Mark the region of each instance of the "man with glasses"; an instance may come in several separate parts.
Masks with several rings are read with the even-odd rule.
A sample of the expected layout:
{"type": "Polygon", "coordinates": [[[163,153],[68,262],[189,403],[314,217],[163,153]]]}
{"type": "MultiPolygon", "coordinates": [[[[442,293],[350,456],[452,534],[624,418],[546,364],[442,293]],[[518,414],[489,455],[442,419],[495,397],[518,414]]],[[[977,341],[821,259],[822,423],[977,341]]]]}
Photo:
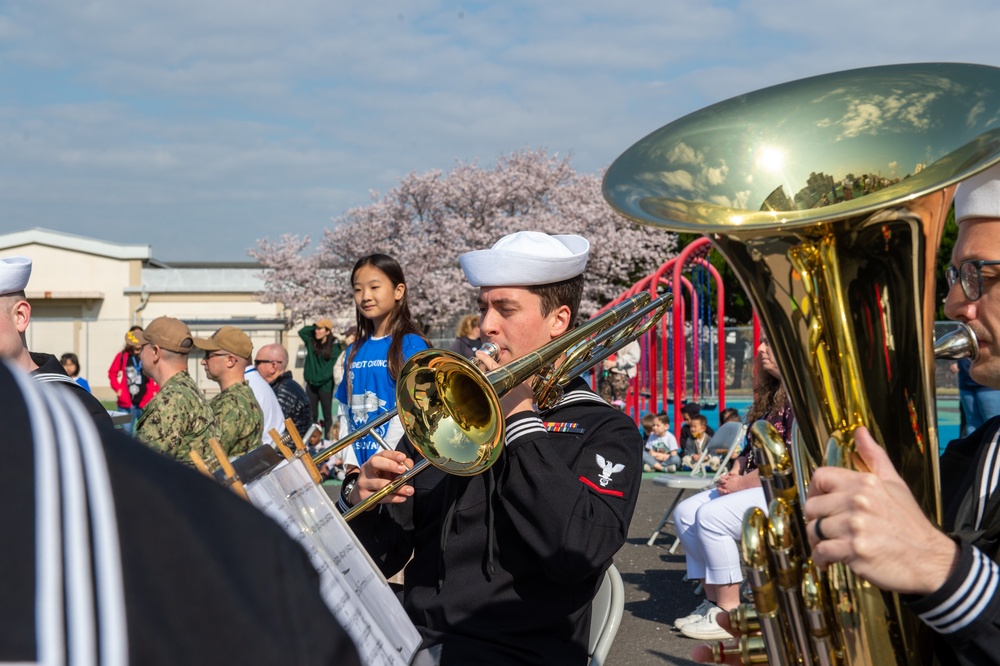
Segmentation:
{"type": "Polygon", "coordinates": [[[250,387],[246,381],[244,371],[250,363],[253,347],[250,338],[241,330],[232,326],[223,326],[208,338],[193,338],[193,344],[205,352],[202,364],[208,378],[219,383],[221,392],[212,398],[209,404],[218,424],[221,444],[228,456],[233,457],[242,455],[262,444],[263,413],[250,387]]]}
{"type": "MultiPolygon", "coordinates": [[[[902,593],[912,609],[937,634],[936,653],[941,663],[972,664],[997,663],[1000,658],[1000,531],[1000,417],[993,418],[967,437],[950,443],[940,461],[945,533],[927,520],[886,455],[863,427],[855,432],[858,453],[872,474],[824,466],[812,475],[805,512],[813,558],[821,568],[832,562],[842,562],[880,589],[902,593]]],[[[970,366],[971,377],[981,384],[1000,389],[1000,167],[996,165],[959,185],[954,204],[959,230],[947,276],[949,290],[945,306],[947,316],[969,324],[979,339],[979,356],[970,366]]]]}
{"type": "Polygon", "coordinates": [[[262,443],[274,446],[273,439],[270,435],[271,430],[276,430],[280,436],[285,435],[286,429],[284,421],[285,415],[274,391],[260,371],[263,364],[255,363],[246,367],[244,371],[244,377],[252,391],[262,412],[263,423],[262,434],[262,443]]]}
{"type": "Polygon", "coordinates": [[[219,437],[218,427],[214,416],[202,393],[187,371],[189,354],[194,347],[190,330],[182,321],[168,317],[158,317],[143,330],[134,332],[141,347],[140,354],[143,373],[158,383],[161,389],[145,408],[136,425],[135,437],[164,454],[188,465],[193,464],[189,455],[192,450],[196,451],[207,461],[212,459],[208,439],[219,437]]]}
{"type": "Polygon", "coordinates": [[[311,424],[311,410],[305,390],[293,379],[291,371],[287,371],[288,357],[287,351],[281,344],[274,343],[263,346],[258,352],[254,364],[260,376],[271,387],[285,418],[291,418],[300,435],[304,436],[311,424]]]}

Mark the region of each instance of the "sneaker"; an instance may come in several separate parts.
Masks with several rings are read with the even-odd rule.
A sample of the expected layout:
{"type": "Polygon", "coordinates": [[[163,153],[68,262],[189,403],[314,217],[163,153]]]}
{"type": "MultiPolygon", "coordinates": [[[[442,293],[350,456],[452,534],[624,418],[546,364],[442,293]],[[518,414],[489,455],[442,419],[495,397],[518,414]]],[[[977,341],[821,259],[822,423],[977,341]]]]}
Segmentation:
{"type": "Polygon", "coordinates": [[[673,473],[677,471],[677,466],[672,464],[673,465],[667,465],[663,470],[667,473],[673,473]]]}
{"type": "Polygon", "coordinates": [[[701,603],[692,613],[686,616],[676,619],[674,623],[675,628],[680,629],[690,623],[703,619],[710,608],[715,607],[715,604],[705,598],[701,603]]]}
{"type": "Polygon", "coordinates": [[[683,635],[698,640],[724,640],[732,638],[732,635],[724,629],[717,623],[716,619],[718,615],[725,612],[720,608],[716,606],[708,610],[704,617],[691,623],[683,625],[680,630],[683,635]]]}
{"type": "Polygon", "coordinates": [[[644,463],[643,467],[643,471],[648,473],[653,471],[653,468],[649,465],[644,463]]]}

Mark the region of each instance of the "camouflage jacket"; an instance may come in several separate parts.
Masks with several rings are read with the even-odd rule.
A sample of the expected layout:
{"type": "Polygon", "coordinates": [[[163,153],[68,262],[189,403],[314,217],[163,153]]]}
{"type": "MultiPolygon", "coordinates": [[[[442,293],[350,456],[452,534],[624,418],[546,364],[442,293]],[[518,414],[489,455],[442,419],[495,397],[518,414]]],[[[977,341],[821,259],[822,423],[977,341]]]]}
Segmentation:
{"type": "Polygon", "coordinates": [[[212,411],[194,381],[185,370],[173,375],[162,387],[160,391],[145,407],[135,429],[135,436],[153,448],[186,464],[193,464],[188,454],[195,449],[207,461],[214,460],[208,440],[212,437],[219,438],[219,431],[212,411]]]}
{"type": "Polygon", "coordinates": [[[219,427],[221,444],[230,457],[243,455],[261,444],[263,433],[263,413],[249,385],[244,381],[230,386],[211,399],[210,405],[219,427]]]}

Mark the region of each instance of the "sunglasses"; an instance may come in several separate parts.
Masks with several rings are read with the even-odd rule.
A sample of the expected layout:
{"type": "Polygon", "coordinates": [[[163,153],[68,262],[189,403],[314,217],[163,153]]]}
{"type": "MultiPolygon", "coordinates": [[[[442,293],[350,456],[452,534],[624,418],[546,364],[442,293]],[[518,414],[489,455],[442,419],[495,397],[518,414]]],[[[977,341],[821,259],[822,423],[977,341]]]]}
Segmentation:
{"type": "Polygon", "coordinates": [[[971,301],[977,301],[982,295],[982,275],[981,268],[985,266],[1000,265],[1000,261],[980,260],[969,260],[962,262],[957,268],[951,264],[946,268],[945,275],[949,289],[959,282],[963,292],[967,299],[971,301]]]}

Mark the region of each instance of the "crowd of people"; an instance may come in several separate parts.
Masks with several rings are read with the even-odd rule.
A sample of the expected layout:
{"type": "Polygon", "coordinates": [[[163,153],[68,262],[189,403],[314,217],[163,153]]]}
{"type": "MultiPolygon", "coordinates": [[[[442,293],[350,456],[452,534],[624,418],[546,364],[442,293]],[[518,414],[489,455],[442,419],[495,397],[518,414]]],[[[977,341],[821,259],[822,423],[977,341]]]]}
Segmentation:
{"type": "MultiPolygon", "coordinates": [[[[571,379],[556,404],[539,406],[528,382],[508,390],[499,400],[506,433],[501,453],[482,474],[455,476],[433,466],[394,490],[350,523],[356,536],[386,576],[404,572],[399,599],[424,640],[413,664],[587,664],[591,601],[628,532],[643,472],[716,471],[714,485],[677,505],[673,520],[685,554],[688,579],[702,582],[706,599],[700,606],[672,623],[685,637],[718,641],[734,634],[725,614],[739,605],[743,571],[737,546],[744,515],[752,507],[768,511],[756,457],[746,426],[763,420],[787,445],[795,419],[766,337],[755,354],[753,400],[745,415],[724,409],[715,433],[696,404],[684,405],[681,438],[675,438],[665,411],[643,415],[641,431],[622,406],[640,354],[630,344],[601,366],[596,392],[583,377],[571,379]]],[[[280,625],[246,645],[265,653],[291,640],[317,649],[301,663],[320,663],[335,650],[342,664],[357,659],[318,595],[315,575],[291,540],[169,460],[190,466],[193,452],[211,461],[210,438],[216,438],[228,457],[239,457],[282,433],[288,418],[318,452],[342,435],[367,430],[326,472],[343,480],[336,505],[343,513],[375,494],[422,459],[425,449],[406,435],[394,400],[405,361],[431,346],[411,316],[403,267],[389,255],[375,253],[359,258],[350,274],[356,320],[337,335],[326,317],[298,330],[305,349],[304,387],[292,378],[286,346],[268,343],[256,351],[248,333],[231,325],[200,338],[180,319],[164,316],[129,331],[108,372],[119,411],[129,417],[115,433],[107,410],[90,392],[75,354],[56,356],[27,350],[29,258],[0,259],[0,389],[30,443],[46,447],[63,434],[37,424],[85,412],[93,421],[74,426],[74,441],[94,441],[155,486],[160,517],[137,530],[118,521],[129,631],[160,632],[160,628],[132,627],[131,614],[154,587],[158,612],[184,602],[182,593],[203,579],[183,585],[158,573],[145,579],[137,562],[159,544],[175,541],[156,558],[167,558],[184,544],[175,534],[186,533],[228,565],[234,549],[260,553],[259,544],[245,545],[252,533],[271,544],[264,559],[282,566],[303,607],[292,611],[283,592],[270,587],[259,595],[257,611],[278,610],[268,623],[280,625]],[[209,401],[188,372],[192,353],[219,390],[209,401]],[[237,537],[193,508],[217,507],[247,530],[237,537]],[[193,497],[171,507],[167,490],[174,486],[198,488],[193,497]],[[29,373],[37,382],[26,388],[19,373],[29,373]]],[[[968,664],[993,662],[1000,637],[999,503],[996,498],[1000,418],[988,418],[948,448],[942,460],[946,531],[930,523],[866,429],[857,430],[858,453],[873,474],[826,468],[815,470],[804,507],[805,529],[818,566],[841,561],[882,590],[897,591],[936,634],[940,659],[968,664]]],[[[510,363],[565,335],[577,322],[591,245],[581,236],[521,231],[459,258],[466,279],[478,292],[478,313],[461,320],[451,349],[487,372],[510,363]],[[485,340],[500,349],[495,358],[480,349],[485,340]]],[[[992,251],[1000,256],[1000,167],[959,186],[956,207],[959,233],[948,272],[947,314],[970,325],[979,337],[979,356],[966,370],[978,384],[1000,389],[1000,307],[992,251]]],[[[16,605],[0,613],[27,636],[50,630],[35,625],[25,589],[16,605]]],[[[0,639],[0,656],[32,661],[34,639],[0,639]]],[[[243,581],[235,574],[222,574],[216,603],[227,612],[243,581]]],[[[10,564],[30,588],[32,548],[10,564]]],[[[128,489],[110,463],[115,504],[131,501],[128,489]]],[[[146,661],[141,640],[125,648],[137,663],[146,661]]],[[[443,400],[431,385],[426,396],[432,404],[443,400]]],[[[241,636],[237,622],[223,628],[241,636]]]]}

